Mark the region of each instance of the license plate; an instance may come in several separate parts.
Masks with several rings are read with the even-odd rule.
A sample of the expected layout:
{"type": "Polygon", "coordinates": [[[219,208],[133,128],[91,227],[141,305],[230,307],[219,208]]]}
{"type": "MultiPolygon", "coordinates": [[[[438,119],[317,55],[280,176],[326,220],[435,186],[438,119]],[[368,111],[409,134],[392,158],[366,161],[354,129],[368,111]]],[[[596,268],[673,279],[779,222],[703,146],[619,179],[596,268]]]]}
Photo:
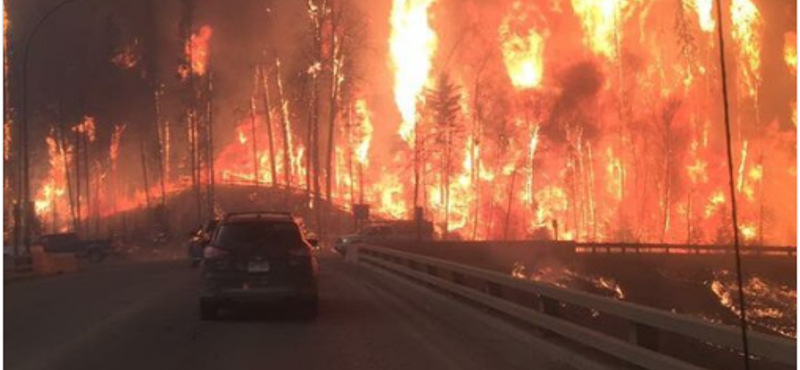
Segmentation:
{"type": "Polygon", "coordinates": [[[270,270],[270,266],[268,262],[250,262],[248,265],[247,271],[253,273],[258,273],[269,272],[270,270]]]}

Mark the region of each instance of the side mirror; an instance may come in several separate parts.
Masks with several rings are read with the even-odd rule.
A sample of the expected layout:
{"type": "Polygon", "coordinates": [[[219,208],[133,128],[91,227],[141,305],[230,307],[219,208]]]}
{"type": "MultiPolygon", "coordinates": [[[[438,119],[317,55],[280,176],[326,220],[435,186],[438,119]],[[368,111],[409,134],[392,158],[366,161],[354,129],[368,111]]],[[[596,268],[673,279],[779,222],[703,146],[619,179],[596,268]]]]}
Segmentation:
{"type": "Polygon", "coordinates": [[[315,248],[319,248],[319,241],[316,239],[308,239],[308,241],[314,249],[315,248]]]}

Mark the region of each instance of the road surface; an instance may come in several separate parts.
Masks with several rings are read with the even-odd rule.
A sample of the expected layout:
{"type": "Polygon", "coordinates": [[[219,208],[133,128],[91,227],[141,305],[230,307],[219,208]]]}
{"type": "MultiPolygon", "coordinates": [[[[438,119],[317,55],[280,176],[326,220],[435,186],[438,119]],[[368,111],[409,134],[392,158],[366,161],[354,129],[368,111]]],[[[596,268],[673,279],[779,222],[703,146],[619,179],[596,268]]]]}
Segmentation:
{"type": "Polygon", "coordinates": [[[335,370],[346,369],[567,369],[564,365],[555,362],[541,349],[526,339],[526,333],[428,290],[345,263],[338,256],[322,255],[321,260],[320,295],[320,317],[312,323],[295,319],[279,308],[232,312],[224,320],[207,322],[199,319],[197,307],[198,271],[176,262],[114,266],[71,275],[8,283],[4,287],[4,364],[6,369],[193,369],[255,369],[282,368],[335,370]]]}

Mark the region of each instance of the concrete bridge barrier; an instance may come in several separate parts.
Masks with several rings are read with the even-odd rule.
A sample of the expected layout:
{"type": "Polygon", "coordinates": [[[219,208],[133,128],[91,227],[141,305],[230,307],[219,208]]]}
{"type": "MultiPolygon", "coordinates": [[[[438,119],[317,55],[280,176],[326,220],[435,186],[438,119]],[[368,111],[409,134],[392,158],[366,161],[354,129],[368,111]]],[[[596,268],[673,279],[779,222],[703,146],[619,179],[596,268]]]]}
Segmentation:
{"type": "MultiPolygon", "coordinates": [[[[376,246],[359,245],[355,248],[348,248],[347,260],[369,268],[397,275],[453,295],[525,323],[541,331],[545,337],[580,348],[574,355],[582,361],[596,357],[609,359],[644,369],[674,369],[697,370],[711,368],[733,368],[741,365],[743,344],[739,328],[710,322],[704,320],[614,299],[558,287],[445,260],[376,246]],[[589,323],[574,319],[573,313],[580,310],[592,312],[593,321],[589,323]],[[590,356],[584,356],[583,349],[590,350],[590,356]],[[603,321],[615,324],[608,326],[600,325],[603,321]]],[[[796,367],[796,340],[750,331],[748,335],[753,369],[791,369],[796,367]]]]}

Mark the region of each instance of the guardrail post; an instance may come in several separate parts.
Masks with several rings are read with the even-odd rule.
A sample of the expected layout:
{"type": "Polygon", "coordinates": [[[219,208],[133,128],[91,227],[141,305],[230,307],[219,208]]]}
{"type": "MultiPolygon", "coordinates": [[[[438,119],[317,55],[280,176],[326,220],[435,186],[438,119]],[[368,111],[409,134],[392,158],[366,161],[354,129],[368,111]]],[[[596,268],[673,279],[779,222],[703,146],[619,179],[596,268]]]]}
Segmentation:
{"type": "Polygon", "coordinates": [[[349,263],[358,263],[359,246],[355,245],[349,245],[345,250],[345,261],[349,263]]]}
{"type": "Polygon", "coordinates": [[[557,300],[544,296],[540,296],[540,309],[544,314],[555,317],[560,317],[560,304],[557,300]]]}
{"type": "Polygon", "coordinates": [[[435,276],[439,277],[438,276],[438,270],[435,266],[431,265],[427,265],[427,271],[428,275],[435,276]]]}
{"type": "Polygon", "coordinates": [[[459,285],[465,285],[465,277],[462,273],[456,272],[452,272],[452,278],[453,282],[459,285]]]}
{"type": "Polygon", "coordinates": [[[631,323],[629,329],[629,342],[638,346],[652,350],[658,351],[658,330],[652,327],[638,323],[631,323]]]}
{"type": "Polygon", "coordinates": [[[486,290],[489,295],[500,298],[502,297],[502,287],[501,285],[494,282],[489,281],[487,282],[486,283],[486,290]]]}

